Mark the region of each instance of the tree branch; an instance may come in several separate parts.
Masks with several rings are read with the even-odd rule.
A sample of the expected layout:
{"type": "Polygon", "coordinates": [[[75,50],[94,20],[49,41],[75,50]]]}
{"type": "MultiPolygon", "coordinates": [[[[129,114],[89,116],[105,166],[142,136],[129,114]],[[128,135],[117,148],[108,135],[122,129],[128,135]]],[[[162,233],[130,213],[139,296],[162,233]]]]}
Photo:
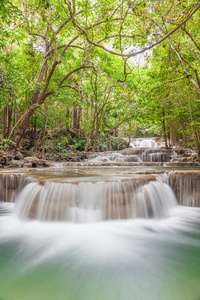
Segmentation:
{"type": "Polygon", "coordinates": [[[62,83],[72,74],[77,71],[81,69],[89,68],[93,68],[93,66],[86,66],[80,65],[82,66],[78,67],[75,69],[71,71],[62,79],[58,85],[59,89],[60,88],[62,87],[62,83]]]}
{"type": "Polygon", "coordinates": [[[183,79],[187,78],[187,76],[183,76],[183,77],[175,79],[165,81],[165,82],[151,89],[147,94],[148,95],[154,90],[163,86],[168,83],[179,81],[183,79]]]}
{"type": "Polygon", "coordinates": [[[172,30],[157,42],[136,52],[125,54],[117,53],[104,47],[105,46],[99,45],[100,44],[94,42],[90,39],[86,30],[76,23],[72,12],[71,9],[70,5],[68,5],[72,22],[75,28],[77,28],[79,32],[81,32],[85,34],[87,41],[91,44],[104,50],[105,51],[114,55],[125,57],[129,58],[145,52],[153,48],[164,41],[180,28],[194,15],[196,11],[200,9],[200,4],[196,6],[196,7],[188,16],[188,17],[172,30]]]}
{"type": "Polygon", "coordinates": [[[183,27],[181,29],[188,35],[195,45],[200,52],[200,47],[198,45],[195,41],[191,34],[183,27]]]}

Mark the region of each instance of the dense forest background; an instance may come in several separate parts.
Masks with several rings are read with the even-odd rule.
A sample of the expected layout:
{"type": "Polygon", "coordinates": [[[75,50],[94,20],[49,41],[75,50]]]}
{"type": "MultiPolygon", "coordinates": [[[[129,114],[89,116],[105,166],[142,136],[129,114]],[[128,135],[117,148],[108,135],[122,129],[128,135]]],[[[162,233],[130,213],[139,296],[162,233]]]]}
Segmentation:
{"type": "Polygon", "coordinates": [[[164,136],[166,148],[175,145],[181,140],[183,147],[195,147],[198,154],[200,146],[200,2],[191,0],[100,0],[96,1],[86,0],[1,0],[0,7],[0,111],[1,151],[13,147],[21,147],[38,151],[43,155],[49,151],[62,152],[66,149],[90,151],[101,151],[123,147],[120,137],[127,136],[164,136]]]}

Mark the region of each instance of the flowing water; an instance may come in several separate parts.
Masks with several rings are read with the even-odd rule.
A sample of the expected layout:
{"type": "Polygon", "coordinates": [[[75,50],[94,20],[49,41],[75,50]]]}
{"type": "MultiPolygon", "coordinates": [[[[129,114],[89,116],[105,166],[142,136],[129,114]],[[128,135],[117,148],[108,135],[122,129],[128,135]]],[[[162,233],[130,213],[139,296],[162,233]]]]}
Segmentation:
{"type": "MultiPolygon", "coordinates": [[[[135,138],[137,139],[132,139],[132,142],[130,143],[131,147],[136,148],[157,148],[158,146],[157,141],[156,143],[155,139],[147,138],[135,138]]],[[[163,147],[164,146],[161,142],[159,146],[163,147]]]]}
{"type": "MultiPolygon", "coordinates": [[[[79,172],[70,170],[29,171],[30,179],[22,190],[16,193],[15,205],[11,202],[1,202],[5,209],[0,210],[0,300],[137,300],[200,300],[200,208],[179,206],[174,194],[169,185],[173,186],[175,181],[175,175],[171,180],[169,175],[142,175],[127,171],[123,168],[102,168],[97,171],[80,168],[79,172]],[[40,186],[41,177],[46,180],[40,186]],[[124,216],[124,207],[129,209],[124,216]],[[64,198],[68,204],[63,207],[64,198]],[[54,210],[49,212],[53,204],[54,210]]],[[[185,186],[185,182],[181,179],[178,190],[185,186]]],[[[188,187],[193,185],[188,183],[188,187]]]]}

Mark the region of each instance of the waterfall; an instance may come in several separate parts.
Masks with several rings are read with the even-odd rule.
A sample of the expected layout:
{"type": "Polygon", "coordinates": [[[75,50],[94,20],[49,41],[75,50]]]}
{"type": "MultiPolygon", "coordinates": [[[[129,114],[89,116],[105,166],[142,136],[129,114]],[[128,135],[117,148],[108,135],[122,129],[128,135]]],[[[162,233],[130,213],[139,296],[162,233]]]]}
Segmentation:
{"type": "Polygon", "coordinates": [[[130,148],[117,152],[119,153],[109,151],[107,152],[100,153],[100,152],[90,155],[88,159],[85,161],[94,162],[102,162],[106,163],[119,162],[151,162],[149,163],[158,162],[179,162],[183,163],[189,161],[191,164],[192,156],[195,156],[195,152],[193,150],[189,149],[165,149],[160,147],[158,148],[130,148]]]}
{"type": "Polygon", "coordinates": [[[158,147],[157,143],[154,139],[144,138],[145,139],[141,138],[137,138],[139,139],[135,139],[130,143],[131,147],[136,148],[156,148],[158,147]]]}
{"type": "Polygon", "coordinates": [[[199,194],[200,188],[200,173],[199,171],[195,171],[179,172],[178,171],[174,172],[172,170],[169,175],[169,183],[171,187],[174,191],[178,200],[179,203],[184,206],[191,206],[195,207],[200,206],[200,192],[199,194]]]}
{"type": "Polygon", "coordinates": [[[91,178],[89,182],[85,181],[65,181],[61,183],[55,182],[46,182],[45,178],[42,185],[34,178],[16,174],[3,174],[0,178],[0,215],[8,213],[14,209],[17,216],[22,219],[35,219],[44,221],[48,221],[52,220],[56,221],[85,222],[95,222],[104,220],[108,220],[142,218],[162,218],[170,215],[170,210],[175,206],[177,201],[182,206],[191,206],[196,207],[200,206],[200,199],[199,195],[200,185],[200,171],[170,171],[168,175],[137,175],[138,177],[123,179],[100,179],[98,181],[91,178]],[[10,204],[15,202],[15,206],[10,204]]]}
{"type": "Polygon", "coordinates": [[[95,155],[91,155],[88,160],[88,161],[95,162],[103,162],[107,163],[114,162],[169,162],[171,159],[172,153],[174,153],[173,150],[169,149],[163,149],[159,148],[155,149],[154,150],[150,148],[144,149],[139,149],[133,148],[135,149],[129,149],[121,151],[121,153],[111,153],[113,152],[98,153],[95,155]]]}
{"type": "Polygon", "coordinates": [[[94,222],[103,220],[139,218],[154,218],[165,217],[169,215],[170,209],[176,205],[176,199],[170,187],[160,179],[151,181],[142,178],[135,180],[107,181],[91,182],[65,183],[46,182],[44,186],[39,185],[36,181],[27,185],[20,194],[16,201],[16,205],[15,212],[18,217],[23,219],[30,218],[41,220],[67,221],[76,222],[94,222]]]}
{"type": "Polygon", "coordinates": [[[14,202],[17,196],[25,186],[31,182],[36,181],[38,181],[36,179],[18,174],[2,174],[0,178],[0,202],[14,202]]]}

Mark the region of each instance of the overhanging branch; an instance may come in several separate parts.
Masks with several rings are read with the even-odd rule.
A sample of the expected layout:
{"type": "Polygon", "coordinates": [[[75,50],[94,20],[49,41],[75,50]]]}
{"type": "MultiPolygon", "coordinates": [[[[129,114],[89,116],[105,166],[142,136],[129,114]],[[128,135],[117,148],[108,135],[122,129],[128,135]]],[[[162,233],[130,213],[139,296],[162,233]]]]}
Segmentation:
{"type": "Polygon", "coordinates": [[[168,83],[179,81],[183,79],[187,78],[187,76],[183,76],[183,77],[171,80],[168,80],[161,84],[151,89],[147,94],[148,95],[154,90],[163,86],[168,83]]]}

